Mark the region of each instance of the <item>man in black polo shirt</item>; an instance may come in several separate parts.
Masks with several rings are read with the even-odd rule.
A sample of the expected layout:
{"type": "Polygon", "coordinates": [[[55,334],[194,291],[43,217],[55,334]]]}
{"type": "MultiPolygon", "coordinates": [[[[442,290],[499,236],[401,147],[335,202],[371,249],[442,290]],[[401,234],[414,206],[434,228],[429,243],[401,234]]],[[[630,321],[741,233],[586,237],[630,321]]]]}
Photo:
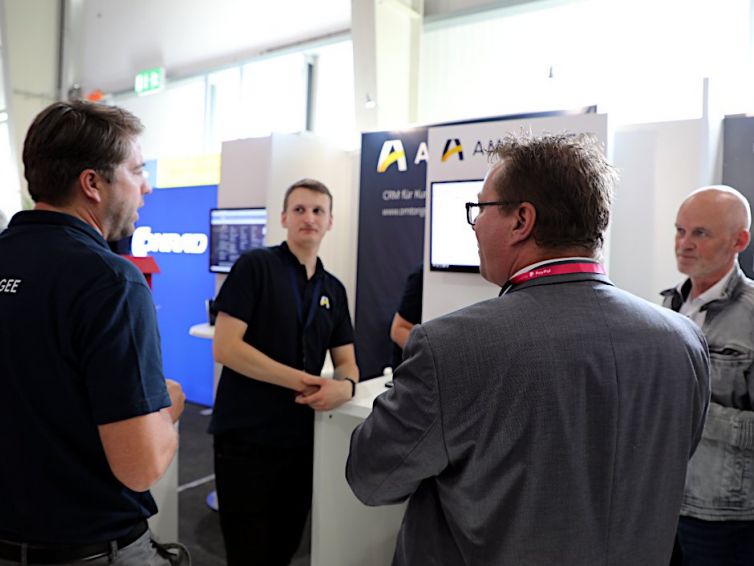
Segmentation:
{"type": "Polygon", "coordinates": [[[109,251],[106,240],[120,239],[132,233],[144,196],[151,190],[143,175],[144,165],[138,140],[143,127],[136,117],[118,108],[81,102],[58,102],[41,111],[28,131],[23,152],[25,175],[36,208],[16,214],[0,237],[0,387],[3,403],[0,419],[0,564],[31,564],[150,565],[189,564],[188,554],[177,544],[170,550],[152,541],[145,519],[158,511],[148,490],[171,463],[178,443],[174,424],[183,410],[184,397],[179,384],[164,379],[154,305],[144,277],[133,264],[109,251]]]}
{"type": "Polygon", "coordinates": [[[352,328],[344,285],[325,270],[317,256],[320,244],[332,224],[332,195],[320,181],[304,179],[293,184],[285,194],[281,219],[288,236],[282,245],[249,251],[236,261],[215,302],[217,316],[214,343],[215,360],[223,365],[209,432],[215,435],[215,466],[220,518],[229,566],[288,565],[298,545],[311,503],[312,481],[313,410],[329,411],[352,398],[359,375],[354,353],[352,328]],[[335,379],[319,378],[328,349],[334,365],[335,379]]]}

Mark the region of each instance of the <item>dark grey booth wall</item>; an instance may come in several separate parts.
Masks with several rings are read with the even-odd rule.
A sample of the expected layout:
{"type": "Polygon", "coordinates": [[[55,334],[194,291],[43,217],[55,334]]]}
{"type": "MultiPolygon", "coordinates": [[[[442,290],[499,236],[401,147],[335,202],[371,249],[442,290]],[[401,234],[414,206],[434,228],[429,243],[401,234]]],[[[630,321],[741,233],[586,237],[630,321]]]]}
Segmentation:
{"type": "MultiPolygon", "coordinates": [[[[723,166],[722,183],[737,188],[748,200],[751,207],[754,202],[754,117],[736,115],[725,117],[723,124],[723,166]]],[[[754,278],[754,242],[746,250],[739,255],[739,262],[747,277],[754,278]]]]}

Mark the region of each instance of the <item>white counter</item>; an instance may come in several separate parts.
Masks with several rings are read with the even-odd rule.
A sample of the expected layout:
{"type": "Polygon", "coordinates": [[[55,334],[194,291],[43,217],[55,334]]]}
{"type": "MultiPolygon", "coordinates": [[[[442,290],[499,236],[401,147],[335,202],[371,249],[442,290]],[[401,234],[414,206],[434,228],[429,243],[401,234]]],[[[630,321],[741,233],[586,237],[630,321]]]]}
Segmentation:
{"type": "Polygon", "coordinates": [[[214,338],[215,330],[215,326],[208,323],[199,323],[191,326],[189,330],[189,335],[196,337],[210,339],[214,338]]]}
{"type": "Polygon", "coordinates": [[[352,493],[345,479],[345,468],[352,430],[369,415],[376,397],[387,390],[385,386],[388,377],[378,377],[358,384],[355,398],[333,411],[315,414],[314,467],[312,514],[311,566],[389,566],[392,560],[397,535],[405,510],[405,504],[379,507],[366,507],[352,493]]]}
{"type": "Polygon", "coordinates": [[[356,394],[354,398],[331,412],[357,417],[363,420],[371,413],[375,398],[381,394],[387,391],[386,382],[391,378],[381,376],[363,382],[359,382],[356,389],[356,394]]]}

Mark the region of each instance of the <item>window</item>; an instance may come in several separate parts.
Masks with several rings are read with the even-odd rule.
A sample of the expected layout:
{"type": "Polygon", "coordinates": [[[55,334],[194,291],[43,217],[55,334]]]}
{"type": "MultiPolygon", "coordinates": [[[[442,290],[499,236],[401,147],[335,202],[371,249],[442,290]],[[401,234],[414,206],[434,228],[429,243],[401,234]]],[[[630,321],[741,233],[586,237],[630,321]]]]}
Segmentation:
{"type": "Polygon", "coordinates": [[[242,67],[240,120],[242,137],[254,137],[268,135],[272,132],[294,132],[306,130],[307,86],[307,64],[303,54],[294,54],[274,57],[247,64],[242,67]]]}

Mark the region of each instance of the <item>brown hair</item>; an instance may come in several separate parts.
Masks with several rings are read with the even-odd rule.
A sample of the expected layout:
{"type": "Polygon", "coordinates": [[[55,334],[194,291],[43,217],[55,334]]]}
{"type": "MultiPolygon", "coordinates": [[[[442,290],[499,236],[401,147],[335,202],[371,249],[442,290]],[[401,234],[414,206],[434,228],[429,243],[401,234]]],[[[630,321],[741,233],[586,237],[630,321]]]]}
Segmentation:
{"type": "Polygon", "coordinates": [[[115,168],[129,157],[131,140],[143,132],[143,126],[139,119],[129,112],[118,107],[81,101],[53,103],[38,114],[28,131],[23,148],[24,172],[30,195],[35,202],[44,202],[54,205],[65,205],[72,195],[72,185],[83,170],[92,169],[101,174],[108,182],[112,182],[115,168]]]}
{"type": "Polygon", "coordinates": [[[303,188],[323,194],[328,195],[330,202],[330,212],[332,212],[333,204],[333,198],[331,193],[327,187],[321,182],[307,177],[296,182],[289,186],[284,195],[283,208],[284,213],[287,209],[288,198],[293,191],[298,188],[303,188]]]}
{"type": "Polygon", "coordinates": [[[495,189],[501,200],[530,202],[538,212],[532,235],[539,246],[553,248],[582,247],[594,252],[602,246],[604,232],[608,225],[612,195],[617,176],[616,170],[608,163],[596,138],[591,134],[548,134],[537,138],[528,132],[518,135],[508,134],[490,153],[495,156],[503,162],[504,169],[498,177],[495,189]]]}

